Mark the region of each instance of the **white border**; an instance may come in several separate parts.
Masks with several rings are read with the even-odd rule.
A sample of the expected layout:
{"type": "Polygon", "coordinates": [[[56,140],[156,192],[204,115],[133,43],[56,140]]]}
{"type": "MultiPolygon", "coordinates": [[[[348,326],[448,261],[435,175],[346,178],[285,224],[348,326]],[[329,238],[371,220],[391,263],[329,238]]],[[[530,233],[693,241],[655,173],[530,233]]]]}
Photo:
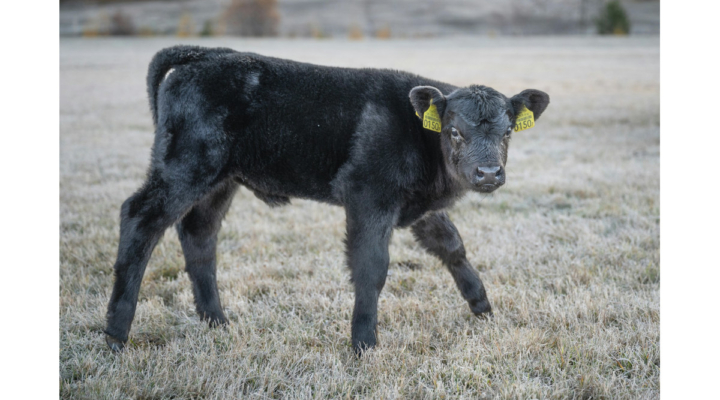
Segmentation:
{"type": "Polygon", "coordinates": [[[59,393],[59,143],[59,3],[55,1],[14,1],[3,3],[2,10],[5,17],[0,27],[3,54],[0,69],[2,80],[2,128],[0,135],[0,170],[2,174],[1,216],[3,253],[6,257],[0,267],[0,300],[3,307],[1,336],[3,348],[3,370],[0,381],[4,398],[55,398],[59,393]]]}
{"type": "Polygon", "coordinates": [[[720,303],[720,258],[715,251],[720,248],[718,229],[720,225],[720,192],[718,188],[720,169],[720,128],[715,122],[718,109],[720,53],[717,47],[719,3],[704,1],[662,1],[661,6],[661,395],[667,399],[709,398],[717,396],[716,381],[720,351],[718,307],[720,303]]]}

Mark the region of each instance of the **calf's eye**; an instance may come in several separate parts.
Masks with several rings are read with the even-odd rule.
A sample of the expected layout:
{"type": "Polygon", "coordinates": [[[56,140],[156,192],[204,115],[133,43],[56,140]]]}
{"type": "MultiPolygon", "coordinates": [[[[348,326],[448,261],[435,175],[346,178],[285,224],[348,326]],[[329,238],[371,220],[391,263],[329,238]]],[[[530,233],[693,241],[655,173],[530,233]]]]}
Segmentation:
{"type": "Polygon", "coordinates": [[[457,139],[458,138],[460,137],[459,133],[455,127],[451,128],[451,133],[452,137],[457,139]]]}
{"type": "Polygon", "coordinates": [[[507,128],[505,135],[508,136],[511,134],[513,127],[511,126],[507,128]]]}

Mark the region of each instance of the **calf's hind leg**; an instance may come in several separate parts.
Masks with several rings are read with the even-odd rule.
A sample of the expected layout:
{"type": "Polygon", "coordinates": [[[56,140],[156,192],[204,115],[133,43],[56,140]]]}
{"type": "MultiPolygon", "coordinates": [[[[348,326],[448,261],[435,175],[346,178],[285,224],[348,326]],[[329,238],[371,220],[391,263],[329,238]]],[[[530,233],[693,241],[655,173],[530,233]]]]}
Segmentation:
{"type": "Polygon", "coordinates": [[[472,311],[477,315],[492,315],[491,307],[483,284],[476,271],[467,260],[464,245],[457,229],[445,212],[435,212],[428,215],[412,225],[412,231],[417,241],[430,253],[438,257],[448,269],[452,275],[462,295],[469,304],[472,311]]]}
{"type": "Polygon", "coordinates": [[[216,278],[216,254],[217,234],[220,229],[222,220],[230,206],[239,184],[229,180],[213,192],[194,205],[191,210],[176,226],[186,262],[186,270],[192,282],[196,308],[201,319],[208,321],[213,326],[227,322],[221,307],[216,278]]]}
{"type": "Polygon", "coordinates": [[[154,248],[166,229],[188,211],[192,205],[210,191],[207,183],[196,182],[193,186],[179,180],[166,181],[157,170],[151,172],[142,188],[123,203],[121,213],[120,236],[117,259],[114,266],[115,281],[107,312],[106,342],[113,351],[120,351],[127,340],[131,325],[135,314],[139,291],[146,266],[154,248]]]}

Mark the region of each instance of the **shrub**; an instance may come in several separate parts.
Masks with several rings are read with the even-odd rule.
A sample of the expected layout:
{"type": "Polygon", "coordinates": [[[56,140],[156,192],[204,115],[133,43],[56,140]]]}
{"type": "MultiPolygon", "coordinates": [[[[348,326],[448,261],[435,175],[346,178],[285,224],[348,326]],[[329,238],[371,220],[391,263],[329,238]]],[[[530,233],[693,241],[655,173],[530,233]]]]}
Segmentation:
{"type": "Polygon", "coordinates": [[[131,17],[124,13],[119,9],[110,17],[110,34],[112,35],[127,36],[135,34],[135,27],[132,21],[131,17]]]}
{"type": "Polygon", "coordinates": [[[212,21],[208,20],[206,20],[203,26],[203,28],[201,32],[200,31],[200,36],[206,37],[213,36],[213,30],[212,21]]]}
{"type": "Polygon", "coordinates": [[[325,39],[330,38],[330,35],[325,33],[322,29],[322,28],[314,24],[310,24],[310,36],[315,39],[325,39]]]}
{"type": "Polygon", "coordinates": [[[148,26],[145,25],[140,27],[137,32],[138,35],[141,36],[147,37],[152,36],[156,33],[155,32],[152,27],[148,26]]]}
{"type": "Polygon", "coordinates": [[[350,26],[349,32],[348,36],[350,40],[362,40],[364,36],[362,30],[359,25],[355,23],[350,26]]]}
{"type": "Polygon", "coordinates": [[[375,36],[379,39],[390,39],[391,37],[391,30],[389,25],[386,25],[386,26],[377,30],[375,36]]]}
{"type": "Polygon", "coordinates": [[[618,34],[625,35],[630,32],[630,23],[626,11],[622,5],[618,0],[614,0],[605,4],[600,14],[596,20],[596,26],[599,34],[618,34]]]}
{"type": "Polygon", "coordinates": [[[111,19],[106,13],[102,12],[101,13],[88,21],[83,28],[83,37],[90,37],[105,36],[110,34],[111,28],[111,19]]]}
{"type": "Polygon", "coordinates": [[[177,36],[182,37],[187,37],[193,35],[195,32],[195,25],[191,15],[188,13],[183,13],[178,24],[177,32],[177,36]]]}
{"type": "Polygon", "coordinates": [[[242,36],[250,36],[254,37],[269,36],[277,36],[278,30],[279,15],[277,11],[277,0],[233,0],[225,11],[223,17],[227,27],[227,33],[242,36]]]}

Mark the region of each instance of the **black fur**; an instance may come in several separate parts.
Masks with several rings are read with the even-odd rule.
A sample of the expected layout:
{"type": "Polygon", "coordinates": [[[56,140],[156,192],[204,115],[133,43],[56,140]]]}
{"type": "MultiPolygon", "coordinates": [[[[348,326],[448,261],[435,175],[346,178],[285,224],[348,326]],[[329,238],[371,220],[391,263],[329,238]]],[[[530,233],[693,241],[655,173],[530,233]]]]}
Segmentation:
{"type": "Polygon", "coordinates": [[[224,49],[179,46],[160,51],[151,62],[147,78],[149,99],[156,130],[147,182],[122,205],[120,242],[115,269],[115,284],[108,308],[107,342],[115,350],[121,349],[128,338],[144,270],[153,248],[166,229],[176,222],[186,261],[186,269],[192,281],[198,314],[213,325],[227,322],[220,305],[215,274],[215,250],[218,230],[239,183],[271,206],[287,205],[293,197],[311,199],[345,207],[347,220],[346,252],[356,292],[351,334],[354,347],[359,352],[376,344],[377,300],[384,285],[389,262],[388,245],[394,228],[410,226],[421,245],[445,263],[474,314],[491,314],[491,307],[477,273],[468,263],[459,233],[443,210],[469,190],[490,192],[503,184],[510,127],[523,104],[540,116],[549,102],[546,93],[530,90],[510,99],[483,85],[460,88],[400,71],[324,67],[224,49]],[[441,133],[423,129],[421,119],[433,99],[444,125],[441,133]],[[497,171],[489,185],[483,171],[497,171]]]}

